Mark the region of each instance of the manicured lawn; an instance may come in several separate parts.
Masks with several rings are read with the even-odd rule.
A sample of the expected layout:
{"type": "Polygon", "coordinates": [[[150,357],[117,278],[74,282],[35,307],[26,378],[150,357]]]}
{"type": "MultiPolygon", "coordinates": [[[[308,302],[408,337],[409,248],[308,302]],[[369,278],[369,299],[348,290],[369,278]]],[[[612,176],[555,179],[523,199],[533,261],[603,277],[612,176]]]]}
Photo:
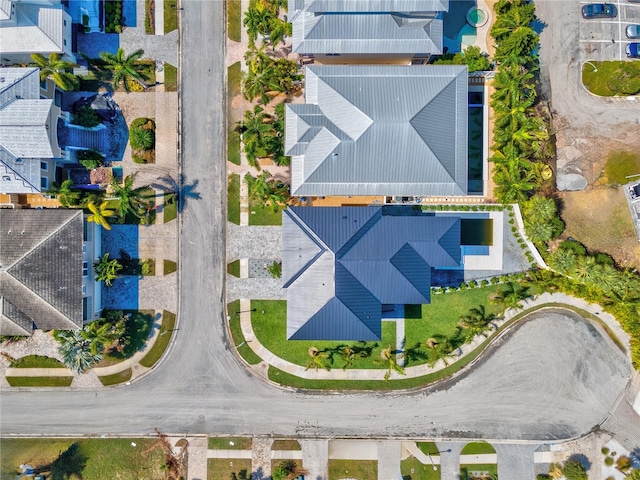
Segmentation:
{"type": "Polygon", "coordinates": [[[126,382],[130,380],[132,376],[132,371],[130,367],[125,370],[111,375],[102,376],[98,377],[104,386],[114,385],[126,382]]]}
{"type": "Polygon", "coordinates": [[[175,323],[175,314],[164,310],[162,322],[159,334],[149,352],[140,360],[140,364],[146,367],[150,368],[160,359],[169,343],[172,336],[175,323]]]}
{"type": "Polygon", "coordinates": [[[618,184],[623,185],[639,178],[640,177],[626,178],[640,173],[640,153],[638,153],[627,151],[617,151],[610,154],[605,165],[604,174],[608,184],[613,185],[618,184]]]}
{"type": "Polygon", "coordinates": [[[14,387],[67,387],[71,385],[73,377],[21,377],[7,376],[6,378],[9,384],[14,387]]]}
{"type": "Polygon", "coordinates": [[[252,437],[208,437],[208,449],[225,450],[251,450],[252,446],[252,437]],[[232,445],[228,442],[233,442],[233,445],[232,445]]]}
{"type": "Polygon", "coordinates": [[[208,459],[207,466],[207,480],[230,480],[232,472],[240,475],[243,470],[248,473],[246,478],[250,478],[251,472],[251,459],[208,459]]]}
{"type": "Polygon", "coordinates": [[[336,480],[345,478],[361,480],[368,480],[375,479],[379,476],[377,472],[378,468],[377,461],[367,460],[342,460],[330,459],[328,463],[328,480],[336,480]]]}
{"type": "Polygon", "coordinates": [[[29,356],[22,357],[13,362],[8,366],[11,368],[65,368],[65,365],[57,359],[49,357],[37,355],[27,355],[29,356]]]}
{"type": "Polygon", "coordinates": [[[164,85],[165,91],[173,92],[177,91],[178,81],[178,72],[176,67],[168,63],[164,63],[164,85]]]}
{"type": "Polygon", "coordinates": [[[242,332],[240,322],[240,315],[235,313],[235,312],[239,311],[240,305],[239,299],[230,303],[227,308],[228,316],[230,316],[229,324],[233,343],[237,346],[237,350],[241,357],[250,365],[255,365],[261,362],[263,360],[245,343],[245,338],[242,332]]]}
{"type": "Polygon", "coordinates": [[[460,472],[460,480],[470,480],[475,477],[467,473],[470,472],[487,472],[490,474],[497,475],[497,464],[467,464],[461,465],[460,472]]]}
{"type": "MultiPolygon", "coordinates": [[[[322,356],[323,363],[332,368],[343,368],[346,363],[337,352],[330,352],[341,346],[347,345],[363,345],[356,342],[326,341],[300,341],[294,340],[286,341],[286,301],[271,301],[253,300],[250,307],[257,309],[252,314],[252,325],[257,338],[269,350],[276,355],[293,363],[306,367],[312,362],[308,352],[310,347],[316,347],[322,356]]],[[[372,351],[368,358],[356,358],[350,368],[386,369],[386,367],[380,356],[382,349],[390,346],[395,351],[395,323],[384,321],[382,325],[382,340],[378,342],[368,342],[364,345],[372,351]]]]}
{"type": "Polygon", "coordinates": [[[585,64],[582,71],[582,79],[583,83],[588,90],[594,94],[603,96],[626,95],[634,95],[640,92],[640,62],[634,61],[608,61],[600,62],[594,61],[590,62],[597,67],[597,72],[590,64],[585,64]]]}
{"type": "Polygon", "coordinates": [[[239,260],[235,260],[227,265],[227,273],[234,276],[238,278],[240,278],[240,262],[239,260]]]}
{"type": "Polygon", "coordinates": [[[275,440],[272,445],[272,450],[301,450],[301,447],[298,441],[295,440],[283,439],[281,440],[275,440]]]}
{"type": "MultiPolygon", "coordinates": [[[[237,96],[241,94],[241,80],[242,76],[241,67],[241,62],[236,62],[228,67],[228,99],[230,100],[237,96]]],[[[239,4],[239,0],[232,0],[227,4],[237,1],[239,4]]]]}
{"type": "Polygon", "coordinates": [[[400,466],[403,480],[441,480],[440,469],[434,470],[432,464],[424,465],[414,457],[411,456],[406,459],[401,461],[400,466]]]}
{"type": "Polygon", "coordinates": [[[240,178],[238,174],[230,174],[228,177],[228,201],[227,199],[228,221],[240,225],[240,178]]]}
{"type": "Polygon", "coordinates": [[[21,463],[30,463],[39,473],[56,472],[50,478],[80,478],[96,480],[110,480],[116,478],[128,479],[163,478],[163,459],[161,453],[157,450],[145,455],[141,453],[155,443],[155,439],[32,439],[25,438],[12,439],[0,439],[0,480],[13,480],[19,473],[17,469],[21,463]],[[132,441],[136,446],[132,446],[132,441]]]}
{"type": "Polygon", "coordinates": [[[172,194],[166,194],[164,200],[163,215],[164,213],[164,223],[167,223],[177,218],[177,200],[175,194],[171,193],[172,194]]]}
{"type": "Polygon", "coordinates": [[[177,271],[177,263],[173,261],[164,259],[164,262],[163,267],[163,271],[164,275],[167,275],[173,273],[177,271]]]}
{"type": "Polygon", "coordinates": [[[471,455],[488,454],[492,454],[496,453],[496,452],[492,445],[486,442],[472,442],[465,445],[461,452],[461,455],[471,455]]]}
{"type": "Polygon", "coordinates": [[[237,62],[228,67],[227,87],[228,91],[228,114],[227,147],[227,157],[228,161],[239,166],[241,162],[240,156],[241,154],[240,138],[240,134],[236,129],[236,123],[241,119],[240,115],[231,109],[231,102],[233,98],[241,94],[241,63],[237,62]]]}
{"type": "Polygon", "coordinates": [[[235,126],[231,125],[228,130],[227,139],[228,161],[239,166],[241,163],[240,133],[235,130],[235,126]]]}
{"type": "Polygon", "coordinates": [[[164,32],[165,34],[177,29],[178,25],[178,19],[177,0],[155,0],[158,1],[164,1],[164,32]]]}
{"type": "Polygon", "coordinates": [[[233,41],[237,42],[241,42],[241,30],[242,26],[241,21],[241,0],[227,0],[227,28],[228,38],[233,41]]]}
{"type": "Polygon", "coordinates": [[[282,225],[282,211],[283,207],[281,206],[274,212],[271,206],[264,205],[262,202],[251,200],[249,204],[249,224],[259,226],[277,226],[282,225]]]}
{"type": "Polygon", "coordinates": [[[439,455],[438,451],[439,451],[438,447],[437,446],[434,442],[416,442],[416,444],[421,451],[426,454],[433,455],[431,456],[439,455]]]}

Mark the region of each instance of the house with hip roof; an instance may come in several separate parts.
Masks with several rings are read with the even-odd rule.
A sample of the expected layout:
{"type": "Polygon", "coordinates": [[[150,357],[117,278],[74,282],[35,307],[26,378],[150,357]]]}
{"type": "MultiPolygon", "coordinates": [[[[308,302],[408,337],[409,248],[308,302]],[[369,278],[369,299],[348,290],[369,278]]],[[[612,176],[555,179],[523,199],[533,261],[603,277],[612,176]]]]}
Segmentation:
{"type": "Polygon", "coordinates": [[[49,189],[55,178],[56,165],[61,162],[67,162],[58,146],[57,135],[57,122],[61,112],[54,98],[42,98],[43,94],[55,98],[55,89],[50,81],[46,81],[47,91],[41,89],[38,68],[1,68],[0,73],[0,193],[9,194],[19,194],[38,193],[49,189]]]}
{"type": "Polygon", "coordinates": [[[58,209],[45,210],[25,209],[0,209],[0,335],[30,335],[34,328],[49,330],[53,329],[72,330],[81,328],[84,321],[93,320],[100,316],[101,302],[100,284],[94,280],[93,264],[100,252],[100,233],[98,225],[85,222],[82,210],[58,209]]]}
{"type": "Polygon", "coordinates": [[[416,57],[425,61],[431,55],[443,54],[443,28],[442,13],[449,10],[449,0],[288,0],[288,19],[292,24],[292,48],[294,53],[312,57],[318,62],[324,64],[359,63],[391,63],[408,64],[416,57]]]}
{"type": "Polygon", "coordinates": [[[306,67],[305,104],[287,104],[285,108],[285,154],[291,156],[291,194],[295,196],[450,196],[467,194],[468,162],[468,81],[466,66],[310,66],[306,67]]]}
{"type": "Polygon", "coordinates": [[[47,56],[51,53],[59,54],[64,60],[75,61],[75,56],[73,52],[73,25],[72,18],[60,0],[21,1],[11,0],[0,0],[0,59],[2,64],[28,64],[32,62],[31,53],[37,53],[47,56]]]}

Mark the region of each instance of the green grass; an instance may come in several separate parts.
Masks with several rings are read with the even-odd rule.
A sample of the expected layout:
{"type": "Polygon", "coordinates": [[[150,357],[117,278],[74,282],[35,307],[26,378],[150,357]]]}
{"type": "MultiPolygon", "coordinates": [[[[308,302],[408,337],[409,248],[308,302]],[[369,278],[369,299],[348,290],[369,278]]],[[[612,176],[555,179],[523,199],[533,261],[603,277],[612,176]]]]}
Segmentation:
{"type": "Polygon", "coordinates": [[[232,472],[238,474],[244,469],[248,474],[247,479],[251,474],[251,459],[208,459],[207,466],[207,480],[230,480],[232,472]]]}
{"type": "Polygon", "coordinates": [[[227,273],[234,276],[238,278],[240,278],[240,260],[235,260],[227,265],[227,273]]]}
{"type": "Polygon", "coordinates": [[[492,445],[486,442],[472,442],[465,445],[461,452],[461,455],[468,455],[491,454],[495,454],[496,452],[492,445]]]}
{"type": "Polygon", "coordinates": [[[132,372],[131,368],[127,368],[127,369],[117,373],[109,375],[103,376],[98,377],[103,385],[106,386],[114,385],[126,382],[130,380],[132,376],[132,372]]]}
{"type": "Polygon", "coordinates": [[[378,462],[370,460],[343,460],[329,459],[328,466],[328,480],[336,480],[344,478],[363,480],[377,479],[378,462]]]}
{"type": "Polygon", "coordinates": [[[490,474],[497,475],[497,464],[465,464],[461,465],[460,472],[460,480],[470,480],[478,477],[473,477],[467,473],[472,471],[481,472],[487,472],[490,474]]]}
{"type": "Polygon", "coordinates": [[[282,206],[278,207],[277,211],[274,212],[271,206],[265,206],[262,202],[251,200],[249,204],[249,225],[262,226],[278,226],[282,225],[282,206]]]}
{"type": "Polygon", "coordinates": [[[178,19],[177,0],[155,0],[158,1],[164,1],[164,34],[168,33],[178,28],[178,19]]]}
{"type": "Polygon", "coordinates": [[[155,439],[120,438],[116,439],[33,439],[29,438],[11,439],[0,439],[0,480],[13,480],[18,474],[18,466],[22,463],[28,463],[41,473],[54,473],[46,478],[81,478],[95,480],[158,478],[163,478],[163,458],[159,449],[144,456],[142,452],[153,445],[155,439]],[[135,448],[130,444],[136,443],[135,448]]]}
{"type": "Polygon", "coordinates": [[[230,316],[229,324],[233,343],[237,346],[236,348],[241,357],[250,365],[255,365],[261,362],[263,360],[245,343],[245,338],[242,332],[240,322],[240,315],[235,313],[240,310],[240,304],[239,299],[230,303],[227,308],[228,316],[230,316]]]}
{"type": "Polygon", "coordinates": [[[301,447],[298,441],[290,439],[283,439],[279,440],[275,440],[272,445],[272,450],[301,450],[301,447]]]}
{"type": "Polygon", "coordinates": [[[228,177],[228,199],[227,203],[228,217],[228,221],[238,225],[240,224],[240,178],[238,174],[230,174],[228,177]]]}
{"type": "Polygon", "coordinates": [[[227,148],[228,152],[227,157],[228,161],[236,165],[241,165],[241,160],[240,133],[235,130],[235,126],[231,125],[229,128],[227,138],[227,148]]]}
{"type": "MultiPolygon", "coordinates": [[[[228,83],[228,99],[231,100],[236,96],[241,95],[241,81],[242,77],[241,66],[241,62],[236,62],[228,67],[228,75],[227,79],[228,83]]],[[[227,3],[232,3],[238,0],[232,0],[227,3]]]]}
{"type": "Polygon", "coordinates": [[[155,34],[155,25],[154,18],[151,14],[151,0],[145,0],[145,33],[151,35],[155,34]]]}
{"type": "Polygon", "coordinates": [[[401,461],[400,465],[402,478],[404,480],[441,480],[440,469],[434,470],[431,464],[427,465],[423,464],[414,457],[411,456],[406,459],[401,461]]]}
{"type": "Polygon", "coordinates": [[[164,262],[163,267],[163,271],[164,275],[167,275],[173,273],[177,271],[177,263],[173,261],[164,259],[166,260],[162,261],[164,262]]]}
{"type": "Polygon", "coordinates": [[[439,450],[437,446],[434,442],[416,442],[416,444],[421,451],[426,454],[433,456],[439,455],[439,450]]]}
{"type": "Polygon", "coordinates": [[[164,223],[167,223],[177,218],[177,199],[175,194],[171,193],[166,195],[164,199],[164,208],[163,212],[164,218],[164,223]]]}
{"type": "Polygon", "coordinates": [[[172,330],[174,329],[175,321],[175,314],[164,310],[162,322],[159,334],[149,352],[141,359],[139,363],[144,366],[150,368],[160,359],[166,349],[173,334],[172,330]]]}
{"type": "Polygon", "coordinates": [[[14,387],[67,387],[71,385],[73,377],[23,377],[7,376],[6,379],[9,384],[14,387]]]}
{"type": "MultiPolygon", "coordinates": [[[[308,353],[309,347],[316,347],[323,355],[341,345],[353,345],[358,342],[324,341],[300,341],[294,340],[286,341],[286,301],[273,301],[253,300],[250,307],[257,309],[252,314],[252,323],[255,335],[262,345],[276,355],[292,363],[306,367],[310,364],[311,358],[308,353]]],[[[348,368],[382,369],[386,368],[380,356],[382,349],[390,346],[395,350],[395,322],[386,322],[382,323],[382,340],[378,342],[367,342],[366,346],[371,348],[371,356],[366,358],[358,358],[353,361],[353,365],[348,368]]],[[[328,356],[323,361],[332,368],[343,368],[346,362],[337,354],[332,357],[328,356]]]]}
{"type": "Polygon", "coordinates": [[[604,96],[625,95],[634,95],[640,92],[640,62],[634,61],[608,61],[600,62],[594,61],[590,62],[597,67],[597,71],[594,71],[593,65],[585,64],[582,71],[582,82],[589,91],[597,95],[604,96]]]}
{"type": "Polygon", "coordinates": [[[65,365],[57,359],[45,356],[35,355],[27,355],[29,356],[22,357],[16,360],[9,365],[10,368],[65,368],[65,365]]]}
{"type": "Polygon", "coordinates": [[[177,91],[178,83],[178,72],[177,67],[165,62],[164,67],[164,85],[165,91],[173,92],[177,91]]]}
{"type": "Polygon", "coordinates": [[[208,437],[208,449],[221,450],[251,450],[252,446],[252,437],[208,437]],[[232,445],[228,442],[233,442],[233,445],[232,445]]]}
{"type": "Polygon", "coordinates": [[[614,185],[617,184],[623,185],[631,181],[639,179],[640,177],[634,175],[640,174],[640,154],[628,151],[617,151],[610,154],[608,158],[604,170],[604,174],[607,179],[607,183],[614,185]],[[626,178],[631,176],[635,176],[632,178],[626,178]]]}
{"type": "Polygon", "coordinates": [[[241,0],[227,0],[227,30],[228,38],[233,41],[237,42],[241,42],[241,31],[242,27],[241,10],[241,0]]]}
{"type": "MultiPolygon", "coordinates": [[[[581,310],[562,304],[550,303],[537,306],[514,316],[511,320],[505,323],[490,337],[468,354],[459,360],[436,372],[420,377],[395,379],[391,381],[382,381],[366,380],[362,381],[340,380],[310,380],[294,376],[271,366],[268,371],[268,378],[278,384],[294,388],[317,390],[378,390],[383,391],[419,388],[451,376],[477,358],[497,335],[525,316],[541,309],[557,307],[568,309],[582,315],[581,310]]],[[[608,330],[607,332],[618,345],[620,341],[608,330]]],[[[584,318],[592,318],[588,314],[584,318]]]]}

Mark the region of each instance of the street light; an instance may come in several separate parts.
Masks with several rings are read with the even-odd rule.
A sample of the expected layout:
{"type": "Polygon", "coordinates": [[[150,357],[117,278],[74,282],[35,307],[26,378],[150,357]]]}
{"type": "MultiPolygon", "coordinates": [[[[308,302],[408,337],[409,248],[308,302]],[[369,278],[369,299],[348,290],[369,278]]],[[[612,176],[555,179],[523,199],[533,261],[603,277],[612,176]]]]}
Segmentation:
{"type": "Polygon", "coordinates": [[[235,314],[237,315],[243,313],[254,312],[258,310],[255,308],[252,309],[243,311],[236,311],[235,314]]]}
{"type": "Polygon", "coordinates": [[[592,66],[593,67],[593,71],[591,72],[595,72],[594,73],[598,71],[597,67],[591,62],[589,61],[585,61],[584,64],[588,64],[592,66]]]}
{"type": "MultiPolygon", "coordinates": [[[[430,453],[426,453],[433,466],[433,470],[436,471],[437,469],[437,467],[433,461],[433,460],[430,453]]],[[[445,450],[433,452],[435,454],[446,453],[450,453],[451,451],[451,449],[446,449],[448,450],[445,450]]]]}

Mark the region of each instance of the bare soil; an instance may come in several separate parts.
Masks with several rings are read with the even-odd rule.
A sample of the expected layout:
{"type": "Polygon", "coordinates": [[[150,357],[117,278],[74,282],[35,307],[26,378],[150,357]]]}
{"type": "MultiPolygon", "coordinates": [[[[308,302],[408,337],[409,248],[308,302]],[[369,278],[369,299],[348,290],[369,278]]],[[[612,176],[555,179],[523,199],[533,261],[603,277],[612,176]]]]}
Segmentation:
{"type": "Polygon", "coordinates": [[[562,204],[561,215],[566,224],[566,228],[561,239],[572,237],[584,244],[589,250],[605,252],[609,254],[621,265],[633,265],[640,268],[640,244],[636,235],[625,198],[621,188],[603,187],[589,187],[583,191],[558,193],[562,204]]]}

